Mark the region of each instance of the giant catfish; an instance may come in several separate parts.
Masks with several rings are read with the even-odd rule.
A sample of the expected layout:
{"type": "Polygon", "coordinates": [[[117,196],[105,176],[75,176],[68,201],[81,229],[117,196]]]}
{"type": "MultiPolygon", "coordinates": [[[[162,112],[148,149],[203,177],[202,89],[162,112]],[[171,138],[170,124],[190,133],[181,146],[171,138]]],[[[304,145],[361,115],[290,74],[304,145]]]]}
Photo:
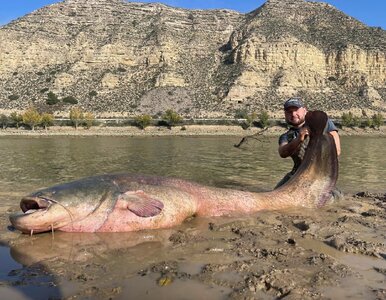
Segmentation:
{"type": "Polygon", "coordinates": [[[90,177],[40,190],[23,198],[20,204],[22,212],[11,215],[9,219],[15,228],[25,233],[35,233],[56,230],[71,232],[121,232],[172,227],[193,216],[218,216],[247,214],[263,210],[275,210],[296,207],[317,208],[323,206],[331,197],[338,175],[338,163],[336,149],[332,136],[326,133],[327,115],[320,111],[307,112],[306,122],[310,129],[310,140],[302,163],[295,175],[284,185],[273,191],[259,193],[206,186],[180,179],[148,176],[121,174],[90,177]]]}

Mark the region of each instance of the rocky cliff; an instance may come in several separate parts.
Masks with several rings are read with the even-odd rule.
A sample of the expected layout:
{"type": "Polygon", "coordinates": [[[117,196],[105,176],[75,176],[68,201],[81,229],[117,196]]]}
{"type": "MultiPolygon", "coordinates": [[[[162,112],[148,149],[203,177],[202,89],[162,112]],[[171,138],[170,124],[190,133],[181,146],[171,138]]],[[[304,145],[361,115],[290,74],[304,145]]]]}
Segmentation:
{"type": "Polygon", "coordinates": [[[327,4],[300,0],[269,0],[259,8],[247,14],[242,14],[228,10],[185,10],[158,4],[131,3],[120,0],[65,0],[65,1],[45,7],[0,28],[0,109],[11,111],[33,105],[43,110],[67,113],[71,104],[63,102],[47,105],[47,94],[52,92],[60,99],[70,96],[77,98],[78,105],[101,116],[135,115],[142,113],[157,114],[171,108],[188,117],[218,117],[233,116],[239,108],[258,113],[263,108],[273,113],[279,113],[284,99],[294,95],[303,96],[310,108],[319,108],[340,115],[342,110],[386,112],[386,30],[368,27],[327,4]]]}

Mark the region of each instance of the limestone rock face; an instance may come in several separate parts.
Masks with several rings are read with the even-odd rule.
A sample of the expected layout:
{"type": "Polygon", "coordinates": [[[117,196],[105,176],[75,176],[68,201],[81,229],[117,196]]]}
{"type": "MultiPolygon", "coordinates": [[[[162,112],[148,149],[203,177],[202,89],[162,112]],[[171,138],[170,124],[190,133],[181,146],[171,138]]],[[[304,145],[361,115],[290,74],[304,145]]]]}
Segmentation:
{"type": "Polygon", "coordinates": [[[60,97],[74,96],[82,107],[98,114],[157,114],[171,108],[187,117],[233,116],[236,110],[244,109],[254,113],[264,109],[273,113],[280,112],[283,100],[294,95],[303,96],[309,107],[327,110],[333,114],[344,109],[379,111],[386,112],[386,30],[368,27],[327,4],[300,0],[269,0],[262,6],[245,15],[229,10],[185,10],[158,4],[131,3],[120,0],[66,0],[45,7],[0,28],[0,109],[21,110],[33,104],[40,109],[68,113],[69,107],[62,103],[51,106],[46,104],[47,92],[53,92],[60,97]]]}

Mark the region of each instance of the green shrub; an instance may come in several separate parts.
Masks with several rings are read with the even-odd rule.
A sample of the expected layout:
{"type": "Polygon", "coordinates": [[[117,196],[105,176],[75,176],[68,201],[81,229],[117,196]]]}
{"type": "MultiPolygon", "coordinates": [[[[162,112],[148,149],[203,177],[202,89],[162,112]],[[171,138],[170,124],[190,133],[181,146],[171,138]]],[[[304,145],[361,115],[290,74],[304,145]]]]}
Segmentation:
{"type": "Polygon", "coordinates": [[[372,127],[373,125],[372,119],[367,116],[366,116],[362,118],[361,125],[363,128],[372,127]]]}
{"type": "Polygon", "coordinates": [[[79,125],[83,122],[84,118],[84,116],[83,112],[80,108],[76,107],[75,107],[70,110],[70,112],[69,117],[71,122],[75,128],[76,129],[77,129],[79,125]]]}
{"type": "Polygon", "coordinates": [[[239,109],[235,111],[235,113],[234,118],[237,119],[247,119],[248,114],[247,110],[243,109],[239,109]]]}
{"type": "Polygon", "coordinates": [[[13,124],[17,127],[15,128],[19,128],[20,123],[22,123],[23,119],[22,115],[21,115],[16,112],[12,112],[10,116],[12,123],[13,124]]]}
{"type": "Polygon", "coordinates": [[[134,125],[142,129],[144,129],[150,125],[152,120],[152,117],[150,115],[144,114],[145,115],[140,115],[135,117],[134,120],[134,125]]]}
{"type": "Polygon", "coordinates": [[[33,129],[34,131],[35,126],[41,123],[41,116],[34,107],[31,107],[22,115],[23,123],[30,127],[32,131],[33,129]]]}
{"type": "Polygon", "coordinates": [[[9,117],[4,114],[1,114],[0,117],[0,124],[2,128],[3,129],[4,129],[9,125],[9,121],[10,121],[9,117]]]}
{"type": "Polygon", "coordinates": [[[90,91],[88,95],[91,97],[93,97],[97,96],[98,93],[94,90],[92,91],[90,91]]]}
{"type": "Polygon", "coordinates": [[[372,123],[373,127],[378,129],[383,125],[384,121],[383,117],[381,113],[377,113],[372,116],[372,123]]]}
{"type": "Polygon", "coordinates": [[[78,100],[74,97],[72,96],[68,96],[64,98],[61,100],[65,103],[72,104],[78,104],[78,100]]]}
{"type": "Polygon", "coordinates": [[[174,126],[182,122],[183,118],[177,113],[171,109],[170,109],[166,111],[162,117],[162,120],[166,122],[170,128],[171,127],[174,126]]]}
{"type": "Polygon", "coordinates": [[[250,114],[246,114],[245,117],[245,122],[244,120],[241,124],[241,126],[243,129],[247,129],[251,127],[255,120],[257,116],[256,113],[252,113],[250,114]]]}
{"type": "Polygon", "coordinates": [[[88,112],[86,113],[84,113],[83,118],[84,122],[84,126],[86,129],[90,129],[92,126],[93,124],[94,126],[95,117],[92,113],[88,112]]]}
{"type": "Polygon", "coordinates": [[[41,116],[41,123],[40,123],[47,131],[48,127],[53,125],[54,117],[52,114],[47,113],[43,113],[41,116]]]}
{"type": "Polygon", "coordinates": [[[44,88],[40,90],[40,93],[44,93],[48,91],[50,89],[48,88],[44,88]]]}
{"type": "Polygon", "coordinates": [[[60,101],[56,94],[52,93],[54,92],[49,92],[47,95],[46,104],[50,105],[54,105],[58,103],[60,101]]]}
{"type": "Polygon", "coordinates": [[[246,120],[251,126],[252,124],[256,119],[257,117],[257,114],[254,112],[252,113],[247,115],[246,120]]]}
{"type": "Polygon", "coordinates": [[[357,116],[354,116],[352,112],[348,112],[350,113],[343,113],[341,119],[342,120],[341,125],[347,127],[353,128],[354,127],[360,127],[362,122],[361,123],[361,118],[357,116]]]}
{"type": "Polygon", "coordinates": [[[266,111],[262,111],[258,116],[259,121],[261,128],[265,128],[269,126],[270,125],[269,116],[268,112],[266,111]]]}
{"type": "Polygon", "coordinates": [[[19,99],[20,96],[18,95],[12,95],[8,96],[8,98],[11,102],[12,101],[19,99]]]}
{"type": "Polygon", "coordinates": [[[361,118],[357,116],[353,116],[352,121],[352,126],[355,127],[360,127],[361,125],[361,118]]]}
{"type": "Polygon", "coordinates": [[[354,116],[353,116],[352,112],[348,112],[350,113],[343,113],[341,119],[341,124],[343,128],[343,126],[346,127],[352,127],[354,126],[354,122],[353,120],[354,116]]]}

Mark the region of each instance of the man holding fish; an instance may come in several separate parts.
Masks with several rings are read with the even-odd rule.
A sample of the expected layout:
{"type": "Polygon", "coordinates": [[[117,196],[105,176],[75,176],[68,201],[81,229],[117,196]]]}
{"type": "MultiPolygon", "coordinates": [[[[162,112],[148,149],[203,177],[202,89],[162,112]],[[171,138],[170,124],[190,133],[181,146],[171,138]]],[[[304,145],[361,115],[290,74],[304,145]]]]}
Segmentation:
{"type": "MultiPolygon", "coordinates": [[[[309,140],[309,129],[305,124],[305,117],[307,113],[307,109],[301,99],[302,98],[294,97],[285,101],[284,106],[284,113],[286,122],[290,125],[290,129],[279,137],[279,146],[278,150],[279,154],[282,158],[291,157],[294,163],[292,170],[283,177],[276,186],[275,189],[279,187],[289,180],[295,173],[299,167],[303,159],[309,140]]],[[[328,119],[326,131],[333,137],[335,144],[338,157],[341,151],[340,144],[340,139],[338,134],[338,130],[332,121],[328,119]]]]}

